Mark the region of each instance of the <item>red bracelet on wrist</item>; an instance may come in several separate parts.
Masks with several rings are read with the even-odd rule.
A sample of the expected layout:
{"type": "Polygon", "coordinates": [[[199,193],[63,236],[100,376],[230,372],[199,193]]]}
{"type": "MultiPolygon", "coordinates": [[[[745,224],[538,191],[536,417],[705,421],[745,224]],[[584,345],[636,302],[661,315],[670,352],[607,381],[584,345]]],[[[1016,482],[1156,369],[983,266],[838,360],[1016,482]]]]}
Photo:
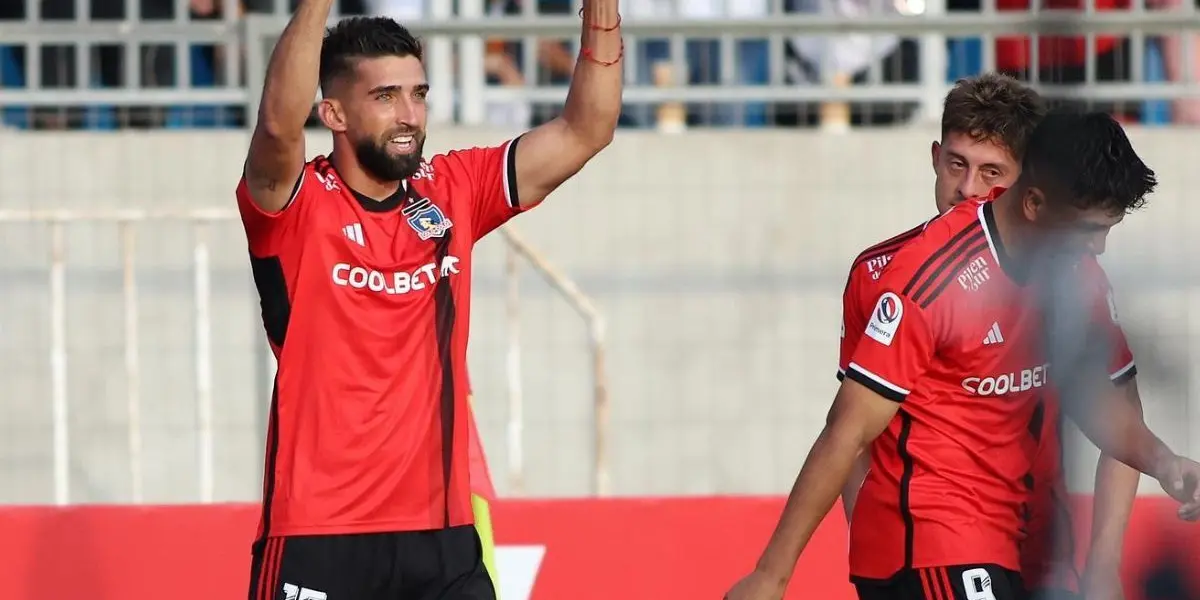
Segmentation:
{"type": "MultiPolygon", "coordinates": [[[[621,15],[618,13],[616,24],[610,27],[605,27],[592,24],[586,24],[590,29],[598,31],[607,32],[615,31],[620,27],[622,19],[621,15]]],[[[581,7],[578,12],[578,15],[582,20],[583,16],[583,8],[581,7]]]]}
{"type": "Polygon", "coordinates": [[[618,63],[622,60],[624,53],[624,44],[622,39],[621,49],[617,57],[611,61],[604,61],[596,58],[590,48],[582,48],[580,52],[582,58],[590,61],[602,66],[612,66],[618,63]]]}

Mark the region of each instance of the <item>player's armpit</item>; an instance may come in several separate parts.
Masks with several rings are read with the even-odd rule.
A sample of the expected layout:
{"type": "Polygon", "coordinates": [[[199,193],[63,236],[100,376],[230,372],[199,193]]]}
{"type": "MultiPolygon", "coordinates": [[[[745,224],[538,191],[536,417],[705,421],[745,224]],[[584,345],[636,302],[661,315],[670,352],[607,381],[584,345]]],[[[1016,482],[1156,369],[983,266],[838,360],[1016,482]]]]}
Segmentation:
{"type": "Polygon", "coordinates": [[[827,418],[826,424],[809,453],[792,489],[779,522],[757,566],[757,570],[771,577],[785,580],[790,577],[796,562],[818,525],[828,513],[851,475],[860,452],[882,433],[898,410],[899,404],[886,399],[853,380],[847,380],[842,383],[827,418]]]}

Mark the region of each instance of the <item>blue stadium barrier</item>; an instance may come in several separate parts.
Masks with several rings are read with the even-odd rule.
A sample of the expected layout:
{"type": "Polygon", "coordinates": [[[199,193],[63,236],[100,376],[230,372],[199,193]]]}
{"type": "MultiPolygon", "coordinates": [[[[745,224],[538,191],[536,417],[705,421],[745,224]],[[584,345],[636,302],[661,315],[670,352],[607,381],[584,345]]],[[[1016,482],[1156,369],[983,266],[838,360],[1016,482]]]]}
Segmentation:
{"type": "MultiPolygon", "coordinates": [[[[7,88],[19,88],[25,85],[21,61],[18,56],[17,48],[12,46],[0,46],[0,87],[7,88]]],[[[7,126],[20,128],[27,125],[28,111],[18,107],[5,107],[0,112],[0,123],[7,126]]]]}
{"type": "MultiPolygon", "coordinates": [[[[1157,38],[1147,38],[1146,42],[1144,72],[1146,82],[1162,82],[1167,81],[1165,66],[1162,51],[1162,41],[1157,38]]],[[[1146,125],[1166,125],[1171,123],[1171,102],[1164,100],[1145,100],[1142,107],[1142,122],[1146,125]]]]}
{"type": "MultiPolygon", "coordinates": [[[[191,128],[224,128],[236,126],[231,111],[219,106],[203,105],[169,107],[165,117],[165,126],[172,129],[191,128]]],[[[191,83],[192,87],[209,88],[216,86],[215,50],[213,46],[197,46],[190,47],[190,57],[192,74],[191,83]]],[[[0,46],[0,87],[11,88],[22,88],[26,86],[24,66],[17,48],[10,46],[0,46]]],[[[83,127],[92,130],[108,130],[118,128],[119,122],[115,106],[88,106],[83,112],[83,127]]],[[[26,129],[33,126],[31,112],[25,107],[16,106],[0,109],[0,122],[11,127],[26,129]]],[[[96,78],[90,82],[93,87],[101,87],[103,83],[96,78]]]]}
{"type": "MultiPolygon", "coordinates": [[[[235,127],[231,112],[220,106],[204,105],[173,106],[167,111],[165,127],[172,129],[198,128],[202,129],[235,127]]],[[[217,83],[216,72],[215,47],[194,45],[190,47],[192,79],[190,83],[192,87],[205,88],[215,87],[217,83]]]]}
{"type": "Polygon", "coordinates": [[[978,38],[952,38],[947,41],[947,80],[951,83],[961,78],[973,76],[978,74],[983,70],[982,59],[982,40],[978,38]]]}

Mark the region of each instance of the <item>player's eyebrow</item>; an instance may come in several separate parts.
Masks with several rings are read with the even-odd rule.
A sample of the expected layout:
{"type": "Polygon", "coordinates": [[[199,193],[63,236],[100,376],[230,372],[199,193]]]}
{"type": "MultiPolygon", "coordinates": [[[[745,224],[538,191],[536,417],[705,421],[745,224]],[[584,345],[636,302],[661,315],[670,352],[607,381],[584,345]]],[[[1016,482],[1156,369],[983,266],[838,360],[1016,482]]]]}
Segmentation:
{"type": "MultiPolygon", "coordinates": [[[[390,85],[385,85],[377,86],[369,90],[368,94],[373,96],[385,93],[395,93],[403,91],[404,87],[400,85],[392,84],[390,85]]],[[[416,92],[428,92],[430,86],[427,84],[419,84],[411,87],[416,92]]]]}

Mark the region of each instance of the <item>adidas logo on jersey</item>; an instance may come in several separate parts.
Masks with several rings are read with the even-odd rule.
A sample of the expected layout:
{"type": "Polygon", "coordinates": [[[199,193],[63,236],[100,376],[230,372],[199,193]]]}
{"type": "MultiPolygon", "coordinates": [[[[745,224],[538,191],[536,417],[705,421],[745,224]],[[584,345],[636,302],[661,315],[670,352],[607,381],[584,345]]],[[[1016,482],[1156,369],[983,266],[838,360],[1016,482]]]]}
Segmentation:
{"type": "Polygon", "coordinates": [[[1005,341],[997,322],[993,322],[988,332],[983,340],[984,345],[1000,344],[1005,341]]]}
{"type": "Polygon", "coordinates": [[[365,240],[361,223],[353,223],[344,227],[343,230],[344,235],[350,240],[360,246],[365,247],[365,240]]]}

